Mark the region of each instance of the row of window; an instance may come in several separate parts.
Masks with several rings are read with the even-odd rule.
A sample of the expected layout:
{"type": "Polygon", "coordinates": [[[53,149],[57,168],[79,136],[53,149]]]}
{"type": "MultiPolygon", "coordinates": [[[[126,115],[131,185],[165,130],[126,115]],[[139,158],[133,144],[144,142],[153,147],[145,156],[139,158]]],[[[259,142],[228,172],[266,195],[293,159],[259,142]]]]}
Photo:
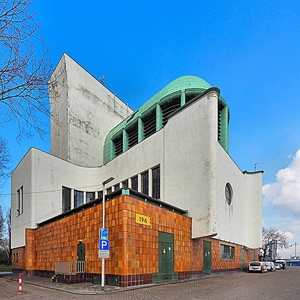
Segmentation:
{"type": "Polygon", "coordinates": [[[181,95],[169,99],[169,100],[162,104],[157,103],[146,115],[136,120],[133,124],[129,124],[128,127],[120,131],[112,140],[113,144],[113,153],[114,157],[115,157],[126,151],[130,148],[147,138],[165,126],[168,120],[172,113],[179,109],[184,104],[189,102],[198,95],[197,92],[196,94],[186,95],[184,93],[184,102],[181,95]]]}
{"type": "MultiPolygon", "coordinates": [[[[160,166],[155,166],[157,167],[152,168],[123,181],[110,187],[106,189],[106,194],[110,194],[114,191],[121,189],[125,189],[130,188],[137,191],[150,196],[156,199],[160,199],[160,166]]],[[[84,204],[95,200],[96,199],[102,199],[103,195],[103,191],[91,192],[93,191],[85,191],[73,190],[68,187],[62,187],[62,213],[69,211],[74,208],[76,208],[84,204]]]]}
{"type": "MultiPolygon", "coordinates": [[[[124,121],[123,126],[120,126],[118,132],[114,132],[112,136],[109,136],[106,140],[104,148],[104,163],[107,163],[119,155],[141,142],[161,129],[166,125],[170,117],[187,104],[197,100],[204,91],[200,89],[195,89],[192,91],[181,91],[164,98],[154,105],[150,107],[144,112],[138,116],[139,110],[132,114],[130,118],[124,121]]],[[[218,140],[222,147],[228,152],[229,150],[229,109],[223,98],[219,95],[218,106],[218,140]]]]}
{"type": "MultiPolygon", "coordinates": [[[[220,258],[223,259],[234,259],[235,257],[235,247],[222,244],[220,246],[220,258]]],[[[255,251],[252,250],[250,253],[251,253],[252,259],[250,260],[254,260],[255,258],[255,251]]]]}

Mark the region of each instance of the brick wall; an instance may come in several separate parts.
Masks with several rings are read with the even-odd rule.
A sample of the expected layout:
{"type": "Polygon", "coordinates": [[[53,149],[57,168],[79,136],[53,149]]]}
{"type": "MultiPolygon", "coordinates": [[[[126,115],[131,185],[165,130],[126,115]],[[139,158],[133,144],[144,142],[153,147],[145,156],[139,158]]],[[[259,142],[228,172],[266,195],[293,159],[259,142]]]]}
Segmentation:
{"type": "MultiPolygon", "coordinates": [[[[203,268],[203,240],[211,242],[212,271],[240,270],[240,254],[242,246],[209,238],[191,239],[191,219],[187,217],[156,205],[150,204],[145,201],[126,195],[106,201],[106,218],[105,227],[108,228],[110,244],[110,257],[105,260],[107,276],[116,276],[120,286],[125,286],[152,282],[152,275],[159,272],[158,249],[158,231],[174,234],[174,272],[178,273],[178,279],[201,277],[203,268]],[[220,247],[221,243],[235,248],[235,255],[233,259],[220,259],[220,247]],[[147,217],[148,224],[139,224],[136,220],[136,213],[147,217]]],[[[19,253],[19,264],[15,263],[14,268],[25,268],[29,275],[40,271],[55,272],[55,261],[77,261],[77,246],[80,240],[85,246],[86,274],[100,274],[102,261],[98,256],[99,230],[102,226],[102,203],[86,209],[34,229],[26,229],[26,250],[20,248],[12,250],[14,254],[19,253]],[[21,265],[21,258],[25,255],[25,263],[21,265]]],[[[257,250],[245,249],[245,267],[252,258],[252,252],[257,260],[257,250]]]]}
{"type": "MultiPolygon", "coordinates": [[[[106,273],[119,275],[142,274],[150,274],[158,272],[158,231],[174,233],[174,256],[176,260],[174,267],[176,273],[188,267],[190,258],[191,232],[191,219],[181,215],[133,198],[129,196],[124,195],[106,202],[106,226],[109,232],[110,248],[110,258],[106,259],[106,273]],[[150,217],[151,226],[147,226],[136,223],[136,213],[150,217]]],[[[45,270],[55,271],[55,261],[77,261],[77,248],[78,240],[85,244],[85,259],[87,263],[86,273],[98,273],[101,268],[101,261],[98,257],[98,248],[99,230],[102,226],[102,205],[97,205],[34,230],[26,229],[26,269],[45,270]]]]}
{"type": "Polygon", "coordinates": [[[15,270],[25,270],[25,262],[26,264],[25,257],[25,247],[21,247],[12,250],[12,268],[15,270]]]}

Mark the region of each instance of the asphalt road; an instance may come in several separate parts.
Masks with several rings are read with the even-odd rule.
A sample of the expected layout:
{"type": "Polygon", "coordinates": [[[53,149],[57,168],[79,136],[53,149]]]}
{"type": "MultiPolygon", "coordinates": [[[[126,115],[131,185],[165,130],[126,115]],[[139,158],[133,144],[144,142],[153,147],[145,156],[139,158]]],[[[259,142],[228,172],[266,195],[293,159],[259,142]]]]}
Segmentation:
{"type": "MultiPolygon", "coordinates": [[[[86,295],[70,293],[70,284],[64,291],[64,286],[60,286],[59,290],[52,288],[47,288],[27,283],[23,283],[23,295],[18,295],[18,282],[4,277],[0,279],[0,299],[28,299],[32,300],[37,299],[41,299],[45,300],[50,299],[97,299],[114,300],[120,299],[124,300],[135,299],[143,300],[166,299],[179,300],[208,299],[220,300],[228,299],[232,300],[263,299],[283,300],[285,299],[294,300],[300,300],[300,267],[293,266],[286,269],[264,274],[258,273],[240,273],[228,274],[220,276],[204,278],[197,280],[150,286],[136,289],[121,289],[112,293],[86,295]]],[[[76,286],[73,287],[73,292],[76,292],[76,286]]],[[[77,292],[81,292],[79,288],[77,292]]]]}

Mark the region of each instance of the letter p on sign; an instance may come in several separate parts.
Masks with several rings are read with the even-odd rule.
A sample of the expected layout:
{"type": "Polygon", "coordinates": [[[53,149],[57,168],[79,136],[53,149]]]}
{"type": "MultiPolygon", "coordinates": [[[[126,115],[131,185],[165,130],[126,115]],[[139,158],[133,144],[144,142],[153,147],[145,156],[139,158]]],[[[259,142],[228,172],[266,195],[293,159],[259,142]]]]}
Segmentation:
{"type": "Polygon", "coordinates": [[[99,242],[99,250],[109,250],[109,240],[105,240],[101,239],[99,242]]]}

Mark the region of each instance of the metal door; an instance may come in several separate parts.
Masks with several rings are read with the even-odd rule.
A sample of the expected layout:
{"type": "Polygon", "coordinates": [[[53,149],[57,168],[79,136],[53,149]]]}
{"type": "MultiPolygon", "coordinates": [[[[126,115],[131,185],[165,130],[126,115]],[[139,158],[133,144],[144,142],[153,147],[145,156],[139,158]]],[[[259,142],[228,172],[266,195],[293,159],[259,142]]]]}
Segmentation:
{"type": "Polygon", "coordinates": [[[77,261],[85,261],[85,244],[83,243],[79,243],[77,246],[77,261]]]}
{"type": "Polygon", "coordinates": [[[240,257],[240,268],[242,272],[244,269],[244,248],[241,248],[240,257]]]}
{"type": "Polygon", "coordinates": [[[203,274],[204,276],[211,275],[211,242],[207,241],[203,241],[203,274]]]}
{"type": "Polygon", "coordinates": [[[164,275],[165,279],[172,278],[172,277],[174,270],[174,238],[173,234],[166,233],[162,232],[159,232],[159,274],[164,275]]]}

